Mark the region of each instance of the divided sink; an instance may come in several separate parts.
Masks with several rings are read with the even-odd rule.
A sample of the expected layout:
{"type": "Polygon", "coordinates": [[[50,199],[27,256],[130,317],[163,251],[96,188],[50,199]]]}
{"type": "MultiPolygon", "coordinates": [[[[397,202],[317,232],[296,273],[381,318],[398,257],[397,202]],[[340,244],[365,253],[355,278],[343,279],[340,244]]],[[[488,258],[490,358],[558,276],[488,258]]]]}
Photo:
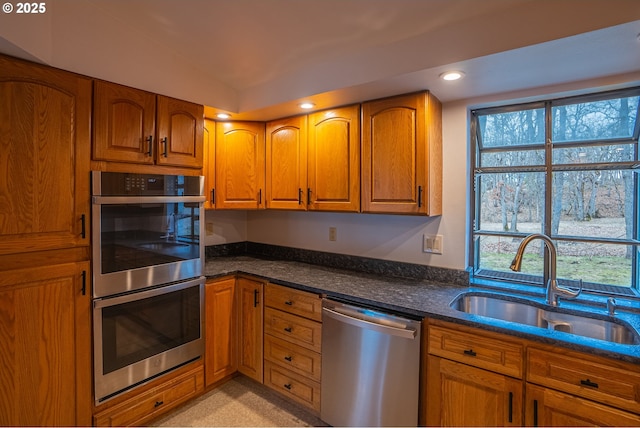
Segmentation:
{"type": "Polygon", "coordinates": [[[451,308],[470,314],[552,330],[573,334],[619,344],[636,345],[640,344],[640,338],[635,330],[620,321],[611,319],[603,319],[592,317],[587,314],[581,315],[574,313],[560,312],[556,310],[548,310],[533,303],[529,303],[523,300],[511,301],[500,295],[469,293],[464,293],[456,298],[451,304],[451,308]]]}

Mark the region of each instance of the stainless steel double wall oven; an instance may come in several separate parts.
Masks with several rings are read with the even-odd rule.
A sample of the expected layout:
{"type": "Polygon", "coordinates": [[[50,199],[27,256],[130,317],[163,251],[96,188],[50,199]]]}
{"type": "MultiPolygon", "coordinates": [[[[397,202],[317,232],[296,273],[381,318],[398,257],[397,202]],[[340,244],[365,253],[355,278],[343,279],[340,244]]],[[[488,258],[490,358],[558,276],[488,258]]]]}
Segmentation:
{"type": "Polygon", "coordinates": [[[101,402],[169,370],[200,358],[203,354],[204,248],[203,242],[204,200],[204,177],[103,172],[92,172],[92,185],[94,374],[96,404],[101,402]]]}

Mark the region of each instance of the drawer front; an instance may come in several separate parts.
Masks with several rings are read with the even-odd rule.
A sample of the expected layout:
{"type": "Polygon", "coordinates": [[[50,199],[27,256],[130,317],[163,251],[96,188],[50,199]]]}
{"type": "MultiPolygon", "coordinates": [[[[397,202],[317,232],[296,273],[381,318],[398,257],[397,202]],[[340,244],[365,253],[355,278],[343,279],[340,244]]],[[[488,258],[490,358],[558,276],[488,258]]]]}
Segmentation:
{"type": "Polygon", "coordinates": [[[266,288],[265,299],[265,305],[277,309],[317,321],[321,321],[322,315],[322,301],[319,295],[269,283],[266,288]]]}
{"type": "Polygon", "coordinates": [[[640,372],[636,369],[628,369],[609,361],[584,358],[581,354],[568,352],[560,354],[529,347],[527,362],[527,381],[556,389],[634,412],[640,413],[640,372]]]}
{"type": "Polygon", "coordinates": [[[429,353],[449,359],[517,378],[522,378],[523,368],[523,348],[520,344],[495,339],[477,334],[472,334],[432,325],[429,329],[429,353]]]}
{"type": "Polygon", "coordinates": [[[264,332],[271,335],[285,340],[317,352],[321,352],[321,323],[297,316],[271,308],[265,308],[264,313],[264,332]]]}
{"type": "Polygon", "coordinates": [[[265,360],[265,374],[264,383],[269,387],[279,392],[295,401],[304,405],[318,412],[320,411],[320,383],[316,382],[273,364],[265,360]]]}
{"type": "Polygon", "coordinates": [[[201,366],[196,369],[171,380],[157,387],[123,402],[118,405],[95,416],[95,426],[132,426],[141,425],[175,407],[181,403],[197,395],[204,390],[204,376],[203,367],[201,366]]]}
{"type": "Polygon", "coordinates": [[[291,371],[312,379],[319,382],[321,378],[321,358],[320,354],[305,348],[267,334],[264,337],[264,358],[291,371]]]}

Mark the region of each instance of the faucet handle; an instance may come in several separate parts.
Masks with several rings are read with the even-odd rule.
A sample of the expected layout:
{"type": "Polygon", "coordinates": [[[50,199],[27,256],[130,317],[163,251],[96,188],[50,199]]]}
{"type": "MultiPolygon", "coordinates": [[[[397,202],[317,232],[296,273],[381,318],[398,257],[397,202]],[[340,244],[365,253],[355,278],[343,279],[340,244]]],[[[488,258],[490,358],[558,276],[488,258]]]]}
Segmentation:
{"type": "Polygon", "coordinates": [[[607,305],[607,311],[609,316],[614,316],[617,305],[616,301],[614,297],[609,297],[607,300],[606,307],[607,305]]]}

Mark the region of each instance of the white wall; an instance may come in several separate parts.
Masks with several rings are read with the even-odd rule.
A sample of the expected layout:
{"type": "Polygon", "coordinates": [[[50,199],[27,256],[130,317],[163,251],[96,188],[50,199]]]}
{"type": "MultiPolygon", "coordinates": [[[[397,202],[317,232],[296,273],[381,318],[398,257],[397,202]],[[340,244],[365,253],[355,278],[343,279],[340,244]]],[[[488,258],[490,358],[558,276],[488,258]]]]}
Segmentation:
{"type": "Polygon", "coordinates": [[[212,221],[216,226],[215,243],[234,242],[246,239],[251,241],[314,250],[369,257],[455,269],[465,269],[467,265],[466,233],[469,166],[469,142],[468,117],[470,108],[492,105],[509,101],[523,101],[584,92],[593,88],[608,89],[640,84],[640,73],[630,75],[616,76],[589,82],[577,82],[518,93],[502,94],[480,99],[465,100],[443,105],[443,216],[430,218],[409,216],[276,211],[253,211],[236,213],[232,222],[229,212],[211,212],[207,214],[207,221],[212,221]],[[444,239],[444,250],[442,256],[422,253],[422,234],[441,234],[444,239]],[[329,241],[329,227],[337,227],[337,241],[329,241]],[[246,215],[246,234],[243,239],[240,224],[246,215]]]}

